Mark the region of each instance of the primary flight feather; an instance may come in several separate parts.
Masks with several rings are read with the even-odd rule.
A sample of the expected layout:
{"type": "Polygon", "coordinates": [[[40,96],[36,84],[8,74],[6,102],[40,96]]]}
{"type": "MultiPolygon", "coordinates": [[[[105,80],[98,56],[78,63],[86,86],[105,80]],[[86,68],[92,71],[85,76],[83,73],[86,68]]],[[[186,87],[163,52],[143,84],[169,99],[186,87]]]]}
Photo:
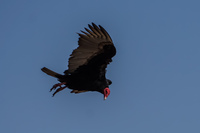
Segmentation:
{"type": "Polygon", "coordinates": [[[116,49],[113,43],[111,38],[107,32],[102,26],[98,26],[93,23],[91,24],[93,25],[88,25],[90,29],[84,28],[88,32],[82,31],[81,30],[82,34],[78,33],[79,35],[78,48],[74,50],[70,56],[68,64],[68,70],[65,71],[63,75],[57,73],[45,67],[41,69],[44,72],[49,75],[57,78],[60,82],[61,83],[56,84],[52,87],[50,91],[55,90],[53,89],[57,90],[53,93],[53,96],[58,92],[66,88],[72,89],[71,93],[75,93],[75,94],[83,92],[92,91],[97,91],[103,94],[104,96],[104,100],[107,98],[110,93],[109,85],[113,82],[105,77],[107,65],[112,61],[112,57],[116,55],[116,49]]]}

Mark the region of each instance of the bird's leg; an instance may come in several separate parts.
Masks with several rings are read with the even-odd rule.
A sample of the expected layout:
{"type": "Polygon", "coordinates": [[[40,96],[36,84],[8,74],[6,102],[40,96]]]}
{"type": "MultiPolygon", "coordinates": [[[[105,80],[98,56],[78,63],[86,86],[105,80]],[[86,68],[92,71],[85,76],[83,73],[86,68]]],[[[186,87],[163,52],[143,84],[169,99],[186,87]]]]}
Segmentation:
{"type": "Polygon", "coordinates": [[[54,89],[55,89],[59,86],[61,89],[62,87],[61,86],[65,84],[66,84],[66,82],[62,82],[62,83],[55,84],[50,90],[50,92],[54,89]]]}
{"type": "Polygon", "coordinates": [[[61,87],[56,90],[53,94],[52,96],[53,96],[58,92],[66,88],[67,86],[63,87],[61,87]]]}

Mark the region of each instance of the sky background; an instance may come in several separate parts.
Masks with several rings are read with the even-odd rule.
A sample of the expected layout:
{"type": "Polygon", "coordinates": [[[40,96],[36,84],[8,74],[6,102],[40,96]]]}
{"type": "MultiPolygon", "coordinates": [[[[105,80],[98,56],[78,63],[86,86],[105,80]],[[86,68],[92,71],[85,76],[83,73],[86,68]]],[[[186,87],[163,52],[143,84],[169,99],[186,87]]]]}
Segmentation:
{"type": "Polygon", "coordinates": [[[93,0],[1,0],[0,5],[0,84],[1,91],[0,96],[0,133],[7,133],[106,133],[187,133],[200,133],[200,35],[200,0],[128,0],[100,0],[102,1],[93,0]],[[92,22],[102,25],[108,32],[112,38],[117,49],[117,53],[112,62],[108,67],[107,78],[111,79],[113,83],[110,87],[111,93],[105,102],[103,99],[103,95],[97,92],[91,92],[79,94],[70,94],[70,90],[66,89],[60,92],[53,97],[49,90],[58,81],[54,78],[47,75],[40,70],[44,66],[60,73],[67,69],[69,54],[77,47],[78,35],[75,34],[92,22]]]}

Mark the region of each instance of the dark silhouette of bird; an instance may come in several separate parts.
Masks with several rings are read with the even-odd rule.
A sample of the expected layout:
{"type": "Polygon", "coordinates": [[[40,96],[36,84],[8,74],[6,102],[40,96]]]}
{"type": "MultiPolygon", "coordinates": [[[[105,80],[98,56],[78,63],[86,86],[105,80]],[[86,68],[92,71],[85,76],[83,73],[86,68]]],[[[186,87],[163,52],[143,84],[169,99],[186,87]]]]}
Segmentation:
{"type": "Polygon", "coordinates": [[[45,67],[44,66],[41,70],[47,74],[56,78],[61,82],[59,83],[54,85],[50,90],[50,91],[55,90],[53,94],[53,96],[58,92],[66,88],[66,87],[72,90],[71,93],[75,93],[76,94],[89,91],[96,91],[102,93],[104,96],[104,100],[107,98],[110,93],[109,85],[111,85],[112,81],[108,79],[106,79],[106,70],[107,66],[111,61],[112,63],[112,58],[116,53],[116,49],[113,43],[111,38],[107,32],[102,26],[98,26],[93,23],[88,25],[90,29],[84,28],[88,32],[82,31],[81,30],[82,34],[78,33],[79,37],[78,43],[79,47],[74,50],[70,56],[68,63],[68,70],[64,71],[64,75],[59,74],[45,67]]]}

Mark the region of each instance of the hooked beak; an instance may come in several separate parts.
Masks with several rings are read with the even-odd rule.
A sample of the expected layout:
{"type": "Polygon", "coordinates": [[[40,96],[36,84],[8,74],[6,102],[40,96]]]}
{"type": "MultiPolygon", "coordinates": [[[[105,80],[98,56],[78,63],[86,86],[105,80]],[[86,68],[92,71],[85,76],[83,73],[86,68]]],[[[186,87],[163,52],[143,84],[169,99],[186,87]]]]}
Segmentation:
{"type": "Polygon", "coordinates": [[[106,98],[108,97],[104,97],[104,100],[108,99],[106,98]]]}

